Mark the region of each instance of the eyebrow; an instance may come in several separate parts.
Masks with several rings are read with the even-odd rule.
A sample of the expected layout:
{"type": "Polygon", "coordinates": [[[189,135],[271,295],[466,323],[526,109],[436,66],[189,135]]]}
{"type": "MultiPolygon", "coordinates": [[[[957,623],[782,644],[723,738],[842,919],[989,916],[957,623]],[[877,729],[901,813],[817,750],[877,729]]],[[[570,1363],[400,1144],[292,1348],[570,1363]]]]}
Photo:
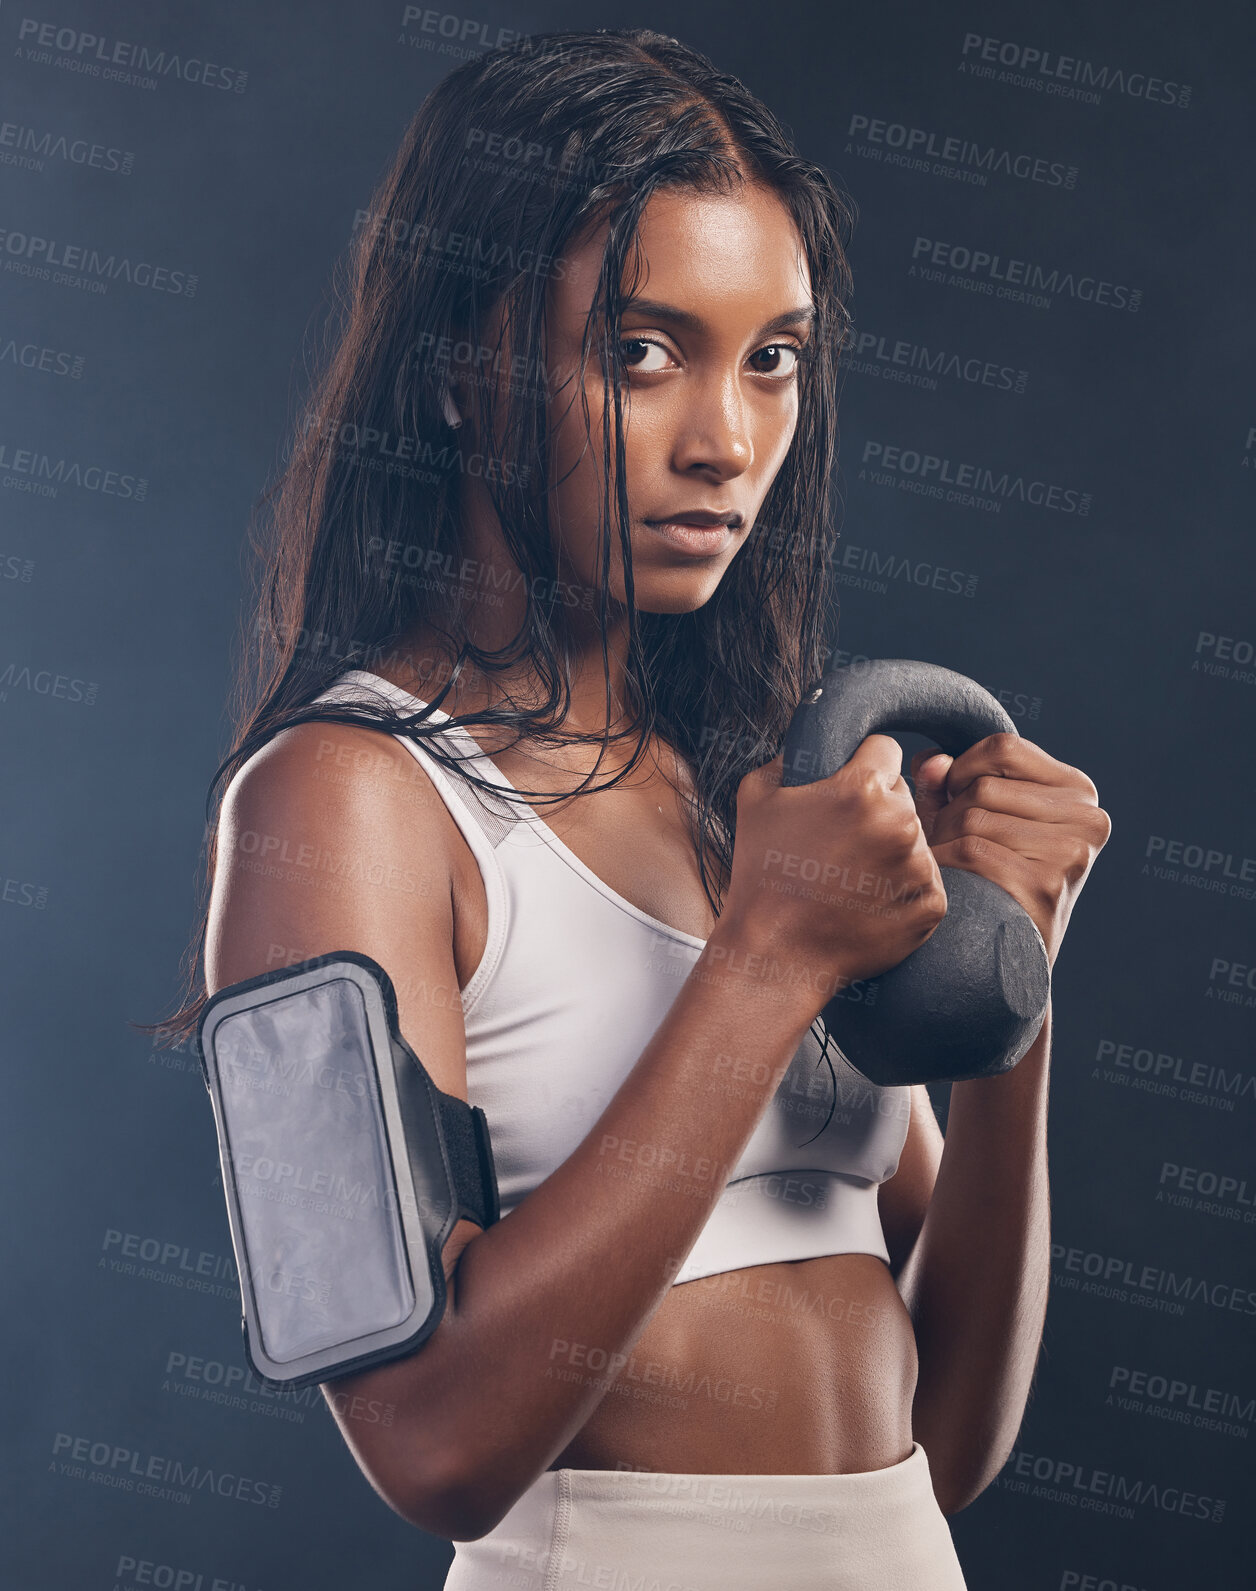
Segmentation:
{"type": "MultiPolygon", "coordinates": [[[[708,329],[702,318],[691,312],[659,301],[642,298],[631,298],[623,304],[624,313],[630,311],[670,321],[683,329],[700,333],[708,329]]],[[[754,336],[763,337],[800,325],[813,328],[817,319],[815,304],[810,303],[779,314],[759,328],[754,336]]]]}

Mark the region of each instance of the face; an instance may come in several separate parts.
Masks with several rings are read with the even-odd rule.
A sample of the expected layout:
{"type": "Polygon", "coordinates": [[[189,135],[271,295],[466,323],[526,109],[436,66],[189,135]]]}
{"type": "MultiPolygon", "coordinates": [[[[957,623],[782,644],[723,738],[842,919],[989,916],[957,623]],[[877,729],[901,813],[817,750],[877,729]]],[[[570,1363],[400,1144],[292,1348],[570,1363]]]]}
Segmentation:
{"type": "MultiPolygon", "coordinates": [[[[649,200],[640,224],[640,268],[633,297],[622,315],[621,346],[629,371],[622,394],[635,602],[640,611],[680,614],[706,604],[749,535],[796,430],[802,354],[812,335],[810,281],[802,244],[790,214],[771,191],[752,184],[731,195],[710,196],[667,190],[649,200]],[[680,517],[720,515],[729,521],[711,530],[669,523],[680,517]]],[[[553,390],[550,510],[566,578],[596,591],[600,581],[598,524],[602,495],[602,374],[594,351],[582,383],[589,410],[588,433],[580,400],[579,347],[596,288],[605,234],[601,229],[563,257],[563,273],[552,282],[546,363],[553,390]]],[[[609,589],[621,605],[626,599],[612,482],[609,589]]]]}

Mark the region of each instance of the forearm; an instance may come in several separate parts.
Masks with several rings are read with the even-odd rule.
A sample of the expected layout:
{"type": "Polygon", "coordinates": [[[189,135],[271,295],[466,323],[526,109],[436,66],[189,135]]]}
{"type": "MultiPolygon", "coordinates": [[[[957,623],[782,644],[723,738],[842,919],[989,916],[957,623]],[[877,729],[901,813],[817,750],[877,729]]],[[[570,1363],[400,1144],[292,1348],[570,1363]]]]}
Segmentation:
{"type": "Polygon", "coordinates": [[[1009,1074],[952,1084],[944,1152],[923,1226],[898,1283],[916,1328],[920,1374],[913,1410],[913,1433],[927,1452],[937,1494],[946,1513],[965,1507],[991,1482],[1012,1449],[1023,1418],[1041,1342],[1049,1286],[1050,1242],[1047,1131],[1051,1008],[1033,1045],[1009,1074]]]}
{"type": "Polygon", "coordinates": [[[670,1286],[815,1014],[794,988],[746,965],[744,940],[730,959],[733,936],[713,937],[633,1069],[582,1142],[521,1204],[469,1243],[458,1262],[445,1319],[419,1354],[374,1373],[372,1396],[388,1398],[398,1411],[387,1439],[396,1451],[385,1467],[412,1463],[416,1522],[445,1534],[489,1527],[586,1424],[670,1286]],[[748,1082],[729,1087],[734,1062],[745,1060],[748,1082]]]}

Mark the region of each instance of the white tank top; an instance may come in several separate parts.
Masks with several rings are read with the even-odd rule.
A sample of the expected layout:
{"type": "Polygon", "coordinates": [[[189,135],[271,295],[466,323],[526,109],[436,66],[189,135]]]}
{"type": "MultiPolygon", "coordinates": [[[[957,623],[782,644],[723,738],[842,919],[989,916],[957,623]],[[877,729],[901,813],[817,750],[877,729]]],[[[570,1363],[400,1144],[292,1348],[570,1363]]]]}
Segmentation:
{"type": "MultiPolygon", "coordinates": [[[[445,769],[417,740],[396,735],[429,775],[477,861],[487,897],[487,943],[481,960],[461,994],[466,1036],[467,1100],[486,1112],[504,1216],[576,1150],[641,1055],[707,942],[656,920],[612,890],[522,801],[487,796],[445,769]]],[[[801,1044],[673,1284],[749,1266],[849,1252],[888,1257],[877,1201],[877,1186],[896,1171],[910,1116],[910,1089],[871,1085],[829,1044],[830,1073],[814,1025],[801,1044]]],[[[375,691],[410,713],[427,704],[373,672],[348,669],[318,700],[368,700],[375,691]]],[[[441,734],[442,744],[501,789],[514,789],[466,730],[455,725],[441,734]]],[[[604,1163],[626,1175],[648,1168],[665,1182],[669,1168],[651,1166],[649,1145],[609,1145],[604,1163]]],[[[744,1087],[757,1062],[749,1055],[729,1059],[728,1089],[744,1087]]],[[[696,1143],[690,1173],[702,1176],[702,1144],[696,1143]]],[[[429,721],[447,723],[450,715],[436,709],[429,721]]]]}

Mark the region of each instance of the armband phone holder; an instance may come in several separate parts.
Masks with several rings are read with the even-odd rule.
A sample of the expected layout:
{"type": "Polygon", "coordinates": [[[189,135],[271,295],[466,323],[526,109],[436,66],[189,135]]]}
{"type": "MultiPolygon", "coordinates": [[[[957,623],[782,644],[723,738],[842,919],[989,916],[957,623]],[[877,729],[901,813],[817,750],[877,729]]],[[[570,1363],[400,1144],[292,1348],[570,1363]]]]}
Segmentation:
{"type": "Polygon", "coordinates": [[[302,1386],[403,1356],[418,1348],[437,1326],[447,1303],[442,1248],[460,1215],[487,1227],[500,1217],[498,1189],[484,1110],[439,1090],[399,1031],[395,993],[386,971],[364,954],[343,950],[225,987],[208,1000],[197,1025],[202,1064],[215,1118],[224,1191],[241,1290],[245,1355],[259,1379],[287,1386],[302,1386]]]}

